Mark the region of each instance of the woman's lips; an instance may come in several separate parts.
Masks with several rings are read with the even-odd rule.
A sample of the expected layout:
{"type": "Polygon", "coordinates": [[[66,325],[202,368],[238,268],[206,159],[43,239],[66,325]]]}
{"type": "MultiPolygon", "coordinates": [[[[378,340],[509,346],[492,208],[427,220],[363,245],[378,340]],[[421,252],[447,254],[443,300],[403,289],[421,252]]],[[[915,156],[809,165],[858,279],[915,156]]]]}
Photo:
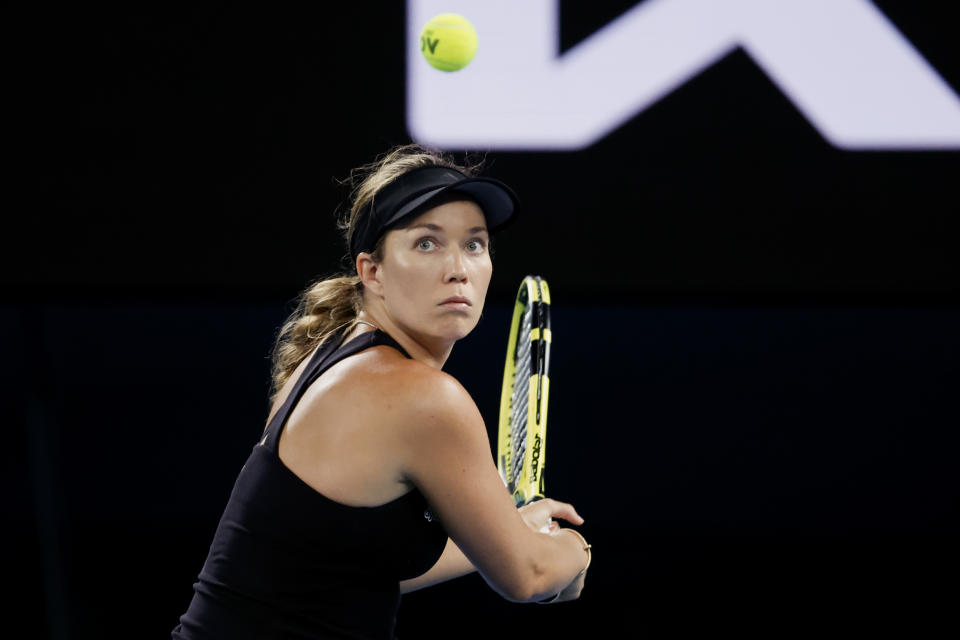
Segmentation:
{"type": "Polygon", "coordinates": [[[461,309],[466,309],[473,305],[471,303],[467,298],[463,297],[451,297],[441,303],[442,306],[444,306],[461,309]]]}

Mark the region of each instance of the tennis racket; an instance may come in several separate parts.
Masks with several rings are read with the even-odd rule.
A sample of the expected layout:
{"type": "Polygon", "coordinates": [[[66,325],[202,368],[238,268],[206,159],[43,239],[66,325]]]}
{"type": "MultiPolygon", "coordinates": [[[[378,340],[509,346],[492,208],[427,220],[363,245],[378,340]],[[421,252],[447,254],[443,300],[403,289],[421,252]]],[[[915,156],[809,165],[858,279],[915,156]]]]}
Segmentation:
{"type": "Polygon", "coordinates": [[[550,324],[550,295],[546,281],[538,276],[526,276],[522,282],[515,301],[508,341],[502,386],[498,433],[497,463],[500,475],[518,507],[544,497],[545,446],[549,384],[550,347],[552,340],[550,324]]]}

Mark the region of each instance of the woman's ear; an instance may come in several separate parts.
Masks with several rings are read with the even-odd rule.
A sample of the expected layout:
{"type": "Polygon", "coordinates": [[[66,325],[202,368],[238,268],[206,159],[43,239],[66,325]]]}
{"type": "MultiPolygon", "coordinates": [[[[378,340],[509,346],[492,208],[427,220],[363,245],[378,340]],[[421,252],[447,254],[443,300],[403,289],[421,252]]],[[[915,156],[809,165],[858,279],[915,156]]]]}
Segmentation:
{"type": "Polygon", "coordinates": [[[380,280],[380,266],[369,253],[361,252],[356,259],[356,269],[364,289],[378,295],[382,294],[382,284],[380,280]]]}

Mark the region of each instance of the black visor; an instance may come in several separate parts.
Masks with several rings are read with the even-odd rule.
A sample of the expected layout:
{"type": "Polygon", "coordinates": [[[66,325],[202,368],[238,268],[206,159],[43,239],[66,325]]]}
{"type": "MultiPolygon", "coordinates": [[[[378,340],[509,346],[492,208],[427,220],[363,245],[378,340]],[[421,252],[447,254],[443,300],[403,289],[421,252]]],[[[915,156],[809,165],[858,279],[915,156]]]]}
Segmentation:
{"type": "Polygon", "coordinates": [[[503,228],[513,217],[518,204],[518,197],[507,185],[495,179],[483,177],[468,177],[456,170],[446,167],[430,166],[415,169],[403,174],[381,189],[365,207],[365,211],[359,216],[358,225],[350,239],[350,252],[354,265],[360,252],[372,252],[379,238],[393,225],[405,217],[422,211],[440,195],[452,192],[462,193],[477,202],[485,216],[488,229],[491,233],[503,228]]]}

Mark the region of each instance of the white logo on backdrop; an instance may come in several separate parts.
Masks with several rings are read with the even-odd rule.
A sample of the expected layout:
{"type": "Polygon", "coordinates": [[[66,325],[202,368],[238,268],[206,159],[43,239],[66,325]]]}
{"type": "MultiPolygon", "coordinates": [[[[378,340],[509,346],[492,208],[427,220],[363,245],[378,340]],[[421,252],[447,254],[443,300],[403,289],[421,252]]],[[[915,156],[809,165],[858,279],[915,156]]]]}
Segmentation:
{"type": "MultiPolygon", "coordinates": [[[[877,7],[866,0],[646,0],[559,56],[559,0],[409,0],[407,28],[407,119],[411,136],[418,141],[445,148],[578,149],[593,143],[740,46],[830,143],[846,149],[960,149],[960,98],[877,7]],[[419,53],[420,29],[432,16],[448,12],[463,14],[477,29],[480,47],[470,66],[449,74],[430,67],[419,53]]],[[[704,103],[703,118],[709,118],[710,103],[704,103]]]]}

